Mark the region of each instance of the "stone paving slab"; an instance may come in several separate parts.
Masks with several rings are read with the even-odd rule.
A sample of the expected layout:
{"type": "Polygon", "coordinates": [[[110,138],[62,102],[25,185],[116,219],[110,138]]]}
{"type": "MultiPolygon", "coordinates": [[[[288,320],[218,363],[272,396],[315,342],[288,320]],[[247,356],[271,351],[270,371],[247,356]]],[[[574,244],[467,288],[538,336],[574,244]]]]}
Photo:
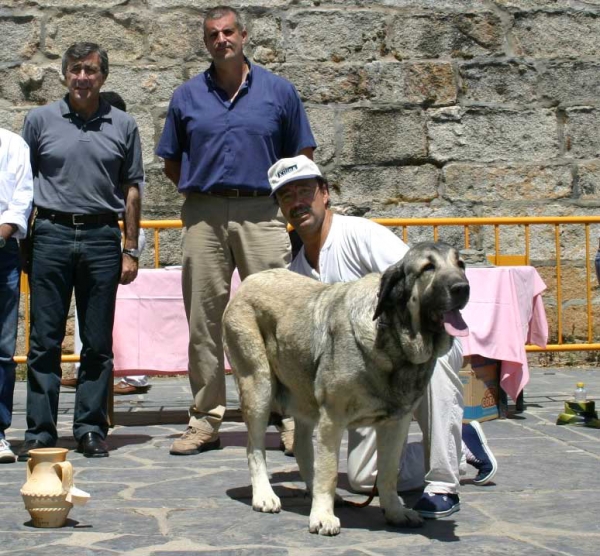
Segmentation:
{"type": "MultiPolygon", "coordinates": [[[[91,555],[176,556],[199,554],[224,556],[387,555],[407,553],[419,555],[597,555],[600,548],[600,430],[555,425],[556,417],[579,379],[585,382],[592,397],[600,395],[600,369],[532,369],[532,378],[525,391],[526,411],[506,419],[482,423],[500,466],[493,484],[477,488],[467,476],[461,488],[461,511],[443,520],[427,521],[421,529],[396,529],[386,524],[376,501],[366,509],[341,507],[336,510],[342,524],[342,535],[331,539],[308,533],[309,500],[305,495],[294,459],[286,457],[278,450],[279,436],[273,427],[267,432],[268,464],[276,493],[282,498],[283,512],[274,515],[253,513],[245,453],[246,435],[244,424],[230,419],[222,427],[222,449],[195,456],[179,457],[168,455],[169,444],[184,430],[189,394],[187,378],[153,379],[153,388],[146,394],[116,398],[116,427],[109,432],[110,458],[86,459],[72,450],[68,456],[75,469],[76,485],[93,495],[87,506],[73,508],[66,526],[60,529],[34,529],[18,492],[25,480],[25,466],[21,463],[0,466],[0,554],[22,555],[91,555]]],[[[61,447],[76,448],[71,435],[73,391],[61,391],[59,426],[61,447]]],[[[25,430],[25,383],[16,384],[14,423],[7,436],[17,450],[25,430]]],[[[360,502],[365,496],[348,492],[345,471],[345,444],[342,450],[338,494],[360,502]]],[[[239,405],[232,381],[228,376],[228,416],[235,416],[239,405]]],[[[405,504],[414,504],[420,492],[403,493],[405,504]]],[[[416,423],[411,424],[411,441],[421,438],[416,423]]]]}

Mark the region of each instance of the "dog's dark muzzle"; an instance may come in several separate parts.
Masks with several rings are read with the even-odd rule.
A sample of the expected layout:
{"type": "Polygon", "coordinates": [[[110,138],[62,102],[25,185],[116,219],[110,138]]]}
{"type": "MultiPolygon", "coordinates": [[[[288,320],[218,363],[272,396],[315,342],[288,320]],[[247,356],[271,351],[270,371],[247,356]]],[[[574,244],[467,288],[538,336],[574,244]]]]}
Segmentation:
{"type": "Polygon", "coordinates": [[[465,281],[463,282],[456,283],[450,286],[450,293],[453,305],[460,309],[464,308],[469,300],[470,292],[470,286],[468,282],[465,281]]]}

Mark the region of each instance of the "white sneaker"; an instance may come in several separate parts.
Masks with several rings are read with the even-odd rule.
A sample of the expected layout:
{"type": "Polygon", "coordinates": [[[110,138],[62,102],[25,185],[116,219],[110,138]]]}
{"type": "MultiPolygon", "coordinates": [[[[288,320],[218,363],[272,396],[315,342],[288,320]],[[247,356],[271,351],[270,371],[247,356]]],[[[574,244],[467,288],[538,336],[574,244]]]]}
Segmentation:
{"type": "Polygon", "coordinates": [[[0,463],[14,463],[16,460],[16,456],[11,449],[10,443],[5,439],[3,437],[0,441],[0,463]]]}

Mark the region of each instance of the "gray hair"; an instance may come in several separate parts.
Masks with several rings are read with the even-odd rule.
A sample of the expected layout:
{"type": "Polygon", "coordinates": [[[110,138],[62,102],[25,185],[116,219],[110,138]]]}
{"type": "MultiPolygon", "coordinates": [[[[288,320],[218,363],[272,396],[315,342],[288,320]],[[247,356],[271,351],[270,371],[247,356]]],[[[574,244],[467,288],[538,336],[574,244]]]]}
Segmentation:
{"type": "Polygon", "coordinates": [[[216,20],[221,18],[229,14],[233,14],[235,18],[235,25],[240,32],[245,31],[245,24],[239,11],[229,6],[224,5],[220,5],[215,7],[208,10],[205,15],[204,20],[203,29],[205,35],[206,23],[209,20],[216,20]]]}
{"type": "Polygon", "coordinates": [[[109,66],[108,55],[106,51],[96,43],[88,42],[79,42],[70,46],[65,52],[62,58],[62,74],[66,78],[67,68],[70,61],[79,61],[91,54],[98,53],[100,60],[100,69],[102,74],[107,78],[109,71],[109,66]]]}

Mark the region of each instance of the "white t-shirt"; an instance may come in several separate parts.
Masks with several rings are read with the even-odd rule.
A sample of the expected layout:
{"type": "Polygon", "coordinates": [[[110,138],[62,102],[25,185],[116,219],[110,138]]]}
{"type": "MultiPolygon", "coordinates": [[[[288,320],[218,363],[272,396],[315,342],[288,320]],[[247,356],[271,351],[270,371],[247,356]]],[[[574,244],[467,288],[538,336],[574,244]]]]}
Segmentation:
{"type": "Polygon", "coordinates": [[[326,283],[347,282],[356,280],[372,272],[383,272],[391,265],[401,260],[409,249],[407,245],[390,230],[365,218],[334,214],[328,236],[320,252],[318,272],[310,266],[306,258],[303,246],[289,266],[290,270],[326,283]]]}
{"type": "Polygon", "coordinates": [[[33,191],[33,181],[30,160],[29,147],[20,136],[0,127],[0,224],[8,223],[16,225],[18,229],[12,236],[17,239],[25,238],[32,205],[33,191]]]}

